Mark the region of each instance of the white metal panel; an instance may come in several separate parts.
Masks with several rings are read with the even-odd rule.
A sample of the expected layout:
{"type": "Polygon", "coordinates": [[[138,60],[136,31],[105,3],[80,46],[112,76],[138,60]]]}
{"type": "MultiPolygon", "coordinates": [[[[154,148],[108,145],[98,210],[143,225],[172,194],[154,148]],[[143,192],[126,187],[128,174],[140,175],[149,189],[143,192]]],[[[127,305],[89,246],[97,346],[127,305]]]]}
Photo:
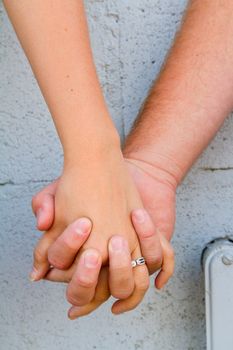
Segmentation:
{"type": "Polygon", "coordinates": [[[204,254],[205,288],[206,310],[207,342],[207,350],[233,350],[233,244],[230,240],[224,239],[220,239],[209,245],[204,254]]]}

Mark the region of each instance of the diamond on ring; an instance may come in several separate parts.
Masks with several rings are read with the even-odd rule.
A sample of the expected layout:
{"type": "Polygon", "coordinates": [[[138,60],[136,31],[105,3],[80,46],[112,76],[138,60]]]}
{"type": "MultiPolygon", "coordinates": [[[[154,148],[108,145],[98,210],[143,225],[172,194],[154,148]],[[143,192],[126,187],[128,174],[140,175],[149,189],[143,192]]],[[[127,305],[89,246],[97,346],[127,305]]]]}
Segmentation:
{"type": "Polygon", "coordinates": [[[144,257],[140,257],[136,259],[131,261],[132,266],[133,268],[137,266],[143,265],[147,262],[145,262],[145,258],[144,257]]]}

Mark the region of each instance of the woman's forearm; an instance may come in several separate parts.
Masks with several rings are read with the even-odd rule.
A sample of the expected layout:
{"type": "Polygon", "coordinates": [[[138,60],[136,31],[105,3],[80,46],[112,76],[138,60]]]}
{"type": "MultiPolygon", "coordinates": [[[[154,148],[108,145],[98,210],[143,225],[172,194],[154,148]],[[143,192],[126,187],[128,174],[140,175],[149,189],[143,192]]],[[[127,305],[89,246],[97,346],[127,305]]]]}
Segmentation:
{"type": "Polygon", "coordinates": [[[233,7],[233,2],[226,0],[221,1],[215,0],[191,0],[180,31],[177,36],[163,69],[157,81],[151,90],[132,131],[127,139],[125,149],[125,156],[141,159],[153,165],[168,170],[179,182],[215,134],[233,107],[233,23],[232,19],[233,7]]]}
{"type": "Polygon", "coordinates": [[[4,4],[18,37],[30,63],[55,123],[60,138],[64,149],[65,158],[75,158],[82,153],[97,151],[99,147],[106,146],[110,143],[118,143],[118,136],[109,115],[101,90],[92,56],[85,13],[82,0],[71,0],[67,1],[59,0],[5,0],[4,4]]]}

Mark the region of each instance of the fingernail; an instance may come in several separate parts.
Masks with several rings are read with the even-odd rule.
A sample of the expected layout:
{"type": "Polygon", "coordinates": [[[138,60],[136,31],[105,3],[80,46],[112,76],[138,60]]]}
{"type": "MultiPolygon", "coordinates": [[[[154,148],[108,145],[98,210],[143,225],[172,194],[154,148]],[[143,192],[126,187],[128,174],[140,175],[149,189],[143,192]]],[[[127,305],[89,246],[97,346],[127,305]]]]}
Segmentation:
{"type": "Polygon", "coordinates": [[[79,307],[71,307],[68,311],[68,318],[71,320],[77,319],[79,316],[75,314],[75,310],[77,313],[77,308],[79,307]]]}
{"type": "Polygon", "coordinates": [[[154,284],[154,285],[157,290],[161,290],[164,286],[164,284],[158,285],[157,286],[157,281],[155,277],[154,284]]]}
{"type": "Polygon", "coordinates": [[[41,208],[40,207],[36,213],[37,225],[38,226],[40,226],[42,221],[43,215],[43,209],[41,208]]]}
{"type": "Polygon", "coordinates": [[[83,219],[78,219],[75,224],[75,231],[77,234],[78,235],[82,235],[88,232],[89,232],[91,225],[91,224],[90,220],[86,218],[81,218],[83,219]]]}
{"type": "Polygon", "coordinates": [[[145,211],[142,209],[137,209],[133,211],[133,216],[136,220],[139,223],[143,223],[145,220],[145,211]]]}
{"type": "Polygon", "coordinates": [[[125,313],[122,311],[115,311],[113,312],[112,310],[112,314],[115,316],[121,315],[125,313]]]}
{"type": "Polygon", "coordinates": [[[118,251],[122,252],[122,251],[124,247],[124,242],[122,238],[122,237],[115,236],[117,237],[112,237],[110,241],[110,249],[114,252],[118,251]]]}
{"type": "Polygon", "coordinates": [[[38,271],[34,268],[33,269],[29,276],[29,279],[31,282],[36,281],[38,275],[38,271]]]}
{"type": "Polygon", "coordinates": [[[97,266],[99,261],[99,255],[98,253],[93,251],[91,252],[88,251],[84,253],[84,265],[88,268],[93,268],[97,266]]]}

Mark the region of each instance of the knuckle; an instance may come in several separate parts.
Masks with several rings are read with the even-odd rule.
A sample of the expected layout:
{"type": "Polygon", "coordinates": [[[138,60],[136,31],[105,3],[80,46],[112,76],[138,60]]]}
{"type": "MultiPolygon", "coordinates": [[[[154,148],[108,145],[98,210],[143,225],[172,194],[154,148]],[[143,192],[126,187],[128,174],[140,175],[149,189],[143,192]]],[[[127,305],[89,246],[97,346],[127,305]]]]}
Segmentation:
{"type": "Polygon", "coordinates": [[[115,266],[111,265],[110,266],[109,268],[110,272],[110,276],[118,283],[128,283],[132,270],[131,263],[129,264],[128,260],[127,262],[119,263],[116,265],[115,263],[115,266]]]}
{"type": "Polygon", "coordinates": [[[118,289],[117,290],[113,290],[112,292],[112,296],[118,299],[126,299],[132,294],[132,290],[118,289]]]}
{"type": "Polygon", "coordinates": [[[103,290],[101,293],[97,293],[95,297],[95,300],[98,302],[103,303],[108,300],[110,296],[109,292],[105,292],[103,290]]]}
{"type": "Polygon", "coordinates": [[[142,231],[139,235],[139,236],[142,241],[146,240],[145,241],[149,239],[154,237],[156,232],[154,231],[156,230],[148,229],[144,231],[142,231]]]}
{"type": "Polygon", "coordinates": [[[87,289],[91,288],[95,285],[95,281],[91,278],[86,276],[78,276],[76,280],[77,284],[82,287],[87,289]]]}
{"type": "Polygon", "coordinates": [[[136,285],[136,289],[139,291],[144,293],[145,292],[149,289],[150,281],[149,283],[149,278],[144,278],[146,279],[143,279],[137,282],[136,285]]]}
{"type": "Polygon", "coordinates": [[[68,290],[66,293],[66,298],[69,303],[73,305],[77,305],[79,304],[79,300],[68,290]]]}
{"type": "Polygon", "coordinates": [[[119,280],[118,280],[116,284],[119,286],[120,286],[121,290],[123,288],[127,288],[127,286],[130,286],[131,278],[128,276],[126,276],[122,275],[119,280]]]}
{"type": "Polygon", "coordinates": [[[59,256],[55,256],[51,254],[49,254],[48,257],[48,259],[51,265],[52,265],[56,268],[61,269],[59,270],[64,270],[67,266],[66,262],[61,260],[59,256]]]}
{"type": "Polygon", "coordinates": [[[159,268],[162,264],[162,255],[154,254],[152,255],[150,255],[146,257],[146,264],[149,266],[151,266],[159,268]]]}
{"type": "Polygon", "coordinates": [[[33,254],[34,256],[34,260],[38,262],[39,263],[41,263],[47,260],[47,258],[46,254],[41,248],[37,247],[36,247],[33,254]]]}
{"type": "Polygon", "coordinates": [[[167,252],[167,254],[170,260],[174,260],[175,258],[175,254],[174,249],[170,246],[167,252]]]}
{"type": "Polygon", "coordinates": [[[134,283],[132,283],[131,279],[128,278],[124,280],[124,283],[121,282],[123,281],[119,281],[117,285],[116,285],[111,288],[111,292],[112,296],[118,299],[125,299],[129,297],[133,292],[134,288],[134,283]]]}
{"type": "Polygon", "coordinates": [[[78,235],[77,234],[73,228],[74,227],[71,227],[66,230],[60,238],[59,243],[64,246],[65,246],[65,248],[73,251],[74,249],[77,250],[81,245],[84,240],[88,237],[88,233],[87,232],[83,232],[80,236],[78,235]]]}

